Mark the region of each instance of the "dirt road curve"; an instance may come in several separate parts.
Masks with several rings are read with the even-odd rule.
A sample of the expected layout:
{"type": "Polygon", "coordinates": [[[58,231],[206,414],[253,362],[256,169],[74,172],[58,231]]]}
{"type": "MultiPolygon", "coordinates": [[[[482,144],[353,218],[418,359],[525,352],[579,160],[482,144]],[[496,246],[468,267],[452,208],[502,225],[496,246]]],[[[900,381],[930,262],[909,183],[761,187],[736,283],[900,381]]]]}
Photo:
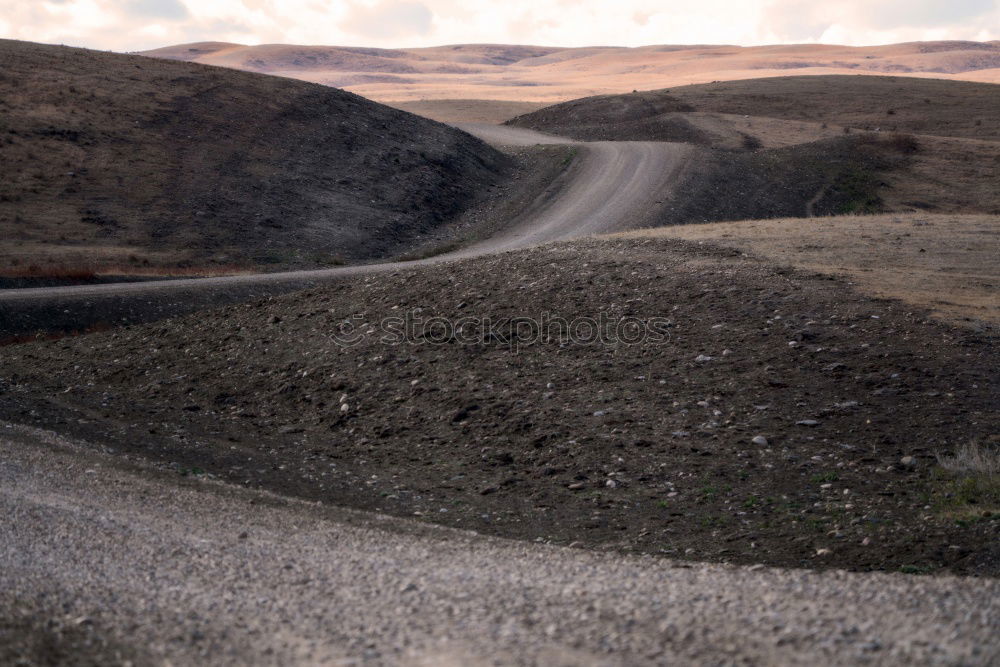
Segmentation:
{"type": "MultiPolygon", "coordinates": [[[[603,664],[996,664],[1000,649],[1000,581],[735,568],[713,565],[686,567],[660,559],[619,556],[485,538],[468,533],[292,501],[159,470],[117,467],[121,461],[42,432],[0,425],[0,603],[8,620],[11,607],[31,610],[34,624],[50,628],[49,652],[72,651],[79,663],[91,651],[96,663],[108,663],[117,653],[139,663],[208,664],[603,664]],[[84,633],[90,645],[62,646],[84,633]]],[[[0,650],[18,651],[20,635],[0,638],[0,650]]]]}
{"type": "MultiPolygon", "coordinates": [[[[654,142],[613,142],[579,143],[526,130],[486,125],[466,125],[460,127],[496,145],[572,144],[579,147],[578,157],[557,182],[499,235],[448,254],[404,265],[431,264],[503,251],[543,242],[643,227],[667,195],[690,150],[686,145],[654,142]]],[[[211,278],[64,287],[0,290],[0,336],[32,332],[45,327],[56,329],[81,329],[96,324],[149,321],[199,309],[309,287],[350,276],[399,269],[404,263],[383,263],[332,269],[211,278]]]]}

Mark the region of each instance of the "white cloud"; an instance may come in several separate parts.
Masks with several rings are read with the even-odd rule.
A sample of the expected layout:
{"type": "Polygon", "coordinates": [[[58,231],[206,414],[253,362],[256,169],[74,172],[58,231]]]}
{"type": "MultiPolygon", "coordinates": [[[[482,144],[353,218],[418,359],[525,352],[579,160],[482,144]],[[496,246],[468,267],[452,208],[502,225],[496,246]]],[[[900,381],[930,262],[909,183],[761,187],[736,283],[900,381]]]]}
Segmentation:
{"type": "Polygon", "coordinates": [[[200,40],[219,40],[252,43],[357,44],[391,47],[480,42],[523,43],[572,46],[716,43],[755,44],[820,41],[853,44],[869,44],[925,39],[1000,39],[1000,0],[846,0],[824,3],[807,0],[593,0],[394,0],[0,0],[0,36],[125,51],[200,40]]]}
{"type": "Polygon", "coordinates": [[[792,41],[837,43],[858,45],[923,40],[950,39],[987,40],[1000,38],[1000,1],[996,0],[881,0],[874,2],[850,0],[833,3],[818,3],[811,0],[769,0],[765,6],[760,25],[762,33],[774,41],[792,41]]]}
{"type": "Polygon", "coordinates": [[[365,37],[377,39],[390,38],[409,38],[428,34],[431,29],[433,14],[424,3],[408,0],[383,0],[373,5],[357,5],[352,8],[345,21],[341,22],[341,27],[349,32],[365,37]]]}
{"type": "Polygon", "coordinates": [[[188,15],[188,10],[184,3],[179,0],[125,0],[122,7],[125,12],[137,16],[173,20],[185,19],[188,15]]]}

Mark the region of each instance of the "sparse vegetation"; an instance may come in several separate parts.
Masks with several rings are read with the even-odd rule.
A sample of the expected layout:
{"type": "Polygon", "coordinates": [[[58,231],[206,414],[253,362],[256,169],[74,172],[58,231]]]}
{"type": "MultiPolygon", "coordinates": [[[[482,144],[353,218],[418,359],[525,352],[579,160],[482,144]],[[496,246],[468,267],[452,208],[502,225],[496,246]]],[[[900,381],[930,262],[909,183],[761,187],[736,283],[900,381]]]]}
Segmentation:
{"type": "Polygon", "coordinates": [[[1000,450],[996,447],[986,447],[974,441],[963,444],[953,455],[939,456],[939,465],[947,473],[940,496],[942,508],[958,520],[966,522],[980,518],[990,518],[994,515],[1000,516],[1000,450]]]}
{"type": "Polygon", "coordinates": [[[945,470],[964,477],[1000,477],[1000,449],[994,447],[988,448],[976,442],[964,443],[953,455],[939,456],[939,463],[945,470]]]}

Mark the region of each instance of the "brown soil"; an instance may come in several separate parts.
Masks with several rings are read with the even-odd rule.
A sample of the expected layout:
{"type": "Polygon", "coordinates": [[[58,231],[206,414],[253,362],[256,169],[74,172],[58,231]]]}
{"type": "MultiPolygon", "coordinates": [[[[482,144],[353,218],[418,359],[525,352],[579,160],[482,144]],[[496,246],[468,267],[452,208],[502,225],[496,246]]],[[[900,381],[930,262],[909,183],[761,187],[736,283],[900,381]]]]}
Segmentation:
{"type": "Polygon", "coordinates": [[[988,335],[936,322],[912,306],[869,298],[830,276],[774,266],[732,250],[666,239],[618,239],[559,244],[416,271],[402,271],[156,324],[58,341],[14,346],[3,349],[1,417],[64,431],[157,460],[183,474],[210,474],[253,487],[509,536],[706,560],[811,567],[1000,575],[996,498],[973,495],[938,468],[936,457],[974,440],[991,446],[999,425],[996,340],[988,335]],[[586,345],[560,340],[557,332],[514,350],[505,341],[515,319],[546,314],[565,317],[669,318],[667,341],[586,345]],[[494,335],[468,345],[455,335],[436,336],[426,317],[493,317],[494,335]],[[424,318],[407,345],[382,341],[379,321],[409,312],[424,318]],[[330,339],[346,320],[364,334],[355,346],[341,347],[330,339]]]}
{"type": "Polygon", "coordinates": [[[754,220],[696,225],[671,226],[629,233],[625,235],[677,238],[695,241],[707,241],[749,252],[781,264],[845,277],[863,291],[877,296],[894,298],[932,311],[937,316],[963,325],[1000,327],[1000,216],[915,215],[881,215],[802,219],[754,220]]]}
{"type": "Polygon", "coordinates": [[[886,187],[881,190],[886,209],[900,211],[919,211],[949,213],[979,213],[1000,214],[1000,148],[1000,142],[966,139],[919,136],[920,149],[911,156],[906,168],[895,171],[885,178],[886,187]]]}
{"type": "Polygon", "coordinates": [[[63,266],[191,266],[196,265],[315,266],[387,256],[410,248],[415,237],[435,230],[476,202],[490,187],[503,182],[512,166],[500,153],[465,133],[328,87],[195,64],[4,40],[0,42],[0,265],[59,272],[63,266]]]}

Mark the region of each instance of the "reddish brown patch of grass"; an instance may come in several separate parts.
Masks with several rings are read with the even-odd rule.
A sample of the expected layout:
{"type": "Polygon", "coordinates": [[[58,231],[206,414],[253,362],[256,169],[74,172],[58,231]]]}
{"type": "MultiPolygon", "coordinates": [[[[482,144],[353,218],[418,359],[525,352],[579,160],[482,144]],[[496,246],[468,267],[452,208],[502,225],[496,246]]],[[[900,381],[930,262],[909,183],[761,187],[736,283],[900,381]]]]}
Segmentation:
{"type": "Polygon", "coordinates": [[[112,329],[113,325],[104,322],[100,322],[81,329],[59,332],[51,332],[10,336],[0,338],[0,347],[15,345],[39,341],[50,341],[79,336],[105,331],[112,329]]]}
{"type": "Polygon", "coordinates": [[[50,264],[44,265],[33,264],[25,266],[13,266],[0,269],[0,278],[16,278],[70,280],[87,281],[106,276],[165,277],[211,277],[254,272],[253,268],[241,265],[197,266],[159,266],[153,265],[133,266],[125,264],[63,265],[50,264]]]}

